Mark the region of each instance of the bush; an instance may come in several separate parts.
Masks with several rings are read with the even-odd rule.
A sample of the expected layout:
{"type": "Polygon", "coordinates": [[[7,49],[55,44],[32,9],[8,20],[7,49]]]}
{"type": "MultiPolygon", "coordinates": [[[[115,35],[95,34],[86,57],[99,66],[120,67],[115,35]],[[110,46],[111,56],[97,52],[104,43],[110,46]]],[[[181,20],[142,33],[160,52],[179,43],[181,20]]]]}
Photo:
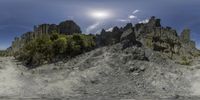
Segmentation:
{"type": "Polygon", "coordinates": [[[63,59],[67,57],[73,57],[77,55],[88,51],[94,49],[96,45],[95,41],[95,37],[91,35],[85,35],[81,34],[73,35],[65,35],[53,34],[49,37],[43,36],[39,38],[33,39],[35,40],[30,41],[24,45],[22,49],[15,53],[15,57],[19,60],[21,61],[30,68],[36,67],[39,65],[46,63],[51,63],[51,62],[63,59]]]}
{"type": "Polygon", "coordinates": [[[31,41],[24,45],[24,47],[20,50],[21,52],[16,53],[18,54],[17,59],[18,59],[24,62],[25,65],[30,66],[37,66],[46,62],[48,62],[52,61],[53,56],[52,47],[53,42],[49,39],[51,38],[46,37],[42,36],[44,37],[38,38],[36,39],[31,41]]]}
{"type": "Polygon", "coordinates": [[[179,63],[182,65],[190,65],[191,63],[191,62],[186,56],[182,56],[181,61],[179,63]]]}
{"type": "Polygon", "coordinates": [[[53,43],[54,54],[57,55],[58,55],[62,54],[66,52],[67,46],[68,43],[66,42],[68,42],[66,37],[64,36],[57,38],[53,43]]]}
{"type": "Polygon", "coordinates": [[[0,57],[5,57],[9,56],[9,55],[8,51],[4,50],[0,50],[0,57]]]}

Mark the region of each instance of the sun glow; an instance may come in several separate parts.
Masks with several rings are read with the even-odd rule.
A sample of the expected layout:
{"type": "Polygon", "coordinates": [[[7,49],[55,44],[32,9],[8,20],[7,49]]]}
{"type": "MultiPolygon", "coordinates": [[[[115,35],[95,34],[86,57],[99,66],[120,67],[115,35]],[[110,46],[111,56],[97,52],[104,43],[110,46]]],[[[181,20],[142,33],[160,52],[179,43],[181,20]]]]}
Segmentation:
{"type": "Polygon", "coordinates": [[[91,11],[90,14],[91,17],[98,19],[105,19],[111,17],[111,14],[109,12],[105,11],[91,11]]]}

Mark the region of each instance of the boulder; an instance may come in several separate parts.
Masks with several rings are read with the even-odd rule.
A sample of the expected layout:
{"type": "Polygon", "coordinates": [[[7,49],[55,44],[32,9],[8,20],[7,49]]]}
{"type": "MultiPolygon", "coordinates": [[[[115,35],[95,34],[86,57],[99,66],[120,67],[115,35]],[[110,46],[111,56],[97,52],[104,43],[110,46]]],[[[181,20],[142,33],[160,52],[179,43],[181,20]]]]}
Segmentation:
{"type": "Polygon", "coordinates": [[[136,40],[135,34],[132,28],[129,29],[123,32],[121,36],[120,41],[124,41],[135,42],[136,40]]]}
{"type": "Polygon", "coordinates": [[[139,41],[136,40],[136,38],[133,28],[131,28],[123,32],[123,34],[121,36],[120,40],[123,45],[123,49],[127,48],[131,46],[135,45],[139,47],[143,46],[142,45],[139,41]]]}

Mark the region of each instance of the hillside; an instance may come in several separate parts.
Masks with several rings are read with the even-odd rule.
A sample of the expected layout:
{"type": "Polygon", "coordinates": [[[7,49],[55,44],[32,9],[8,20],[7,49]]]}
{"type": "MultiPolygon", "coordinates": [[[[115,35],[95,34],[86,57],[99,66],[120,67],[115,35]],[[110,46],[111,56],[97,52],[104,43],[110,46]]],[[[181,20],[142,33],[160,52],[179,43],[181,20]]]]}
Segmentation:
{"type": "Polygon", "coordinates": [[[190,29],[185,29],[180,34],[170,27],[163,27],[160,23],[161,20],[154,17],[151,17],[148,23],[139,23],[135,25],[129,24],[122,28],[114,27],[112,31],[106,31],[103,29],[101,33],[96,35],[87,35],[81,34],[81,30],[75,30],[80,28],[73,21],[64,21],[65,25],[55,25],[57,32],[56,38],[51,38],[54,34],[48,31],[51,28],[39,28],[42,36],[37,33],[40,31],[29,32],[16,39],[8,50],[10,54],[15,54],[15,57],[4,57],[0,58],[0,77],[0,94],[0,98],[5,99],[22,99],[57,100],[109,100],[121,100],[125,99],[142,100],[198,100],[200,95],[199,89],[200,79],[199,71],[200,61],[200,51],[195,46],[195,42],[190,39],[190,29]],[[32,61],[34,57],[36,57],[35,61],[41,62],[40,64],[31,68],[24,63],[24,61],[28,62],[32,61]],[[60,39],[63,40],[54,49],[54,42],[60,39]],[[65,43],[68,44],[66,48],[62,49],[62,53],[58,47],[64,47],[65,43]],[[21,60],[17,58],[22,54],[24,58],[21,60]],[[48,59],[54,59],[54,57],[59,57],[59,59],[55,61],[48,59]],[[65,30],[64,33],[59,31],[61,27],[65,30]],[[43,55],[44,56],[34,56],[37,54],[43,55]],[[68,32],[67,28],[68,28],[73,31],[68,32]],[[75,55],[71,56],[72,52],[74,54],[75,51],[75,55]],[[47,33],[43,33],[44,29],[47,33]],[[56,49],[60,52],[55,52],[56,49]],[[89,46],[94,43],[95,45],[89,46]],[[38,42],[38,38],[41,42],[38,42]],[[48,54],[54,54],[51,56],[48,54]]]}
{"type": "Polygon", "coordinates": [[[99,48],[87,53],[78,56],[66,62],[60,62],[52,64],[43,65],[37,68],[30,70],[23,66],[18,62],[12,58],[0,58],[1,74],[1,85],[0,98],[5,99],[25,100],[29,99],[48,100],[59,99],[63,100],[67,99],[72,100],[95,100],[93,99],[102,100],[118,100],[123,99],[146,100],[144,99],[153,100],[157,99],[160,100],[198,100],[199,92],[198,88],[199,86],[199,69],[200,58],[196,59],[192,65],[188,66],[177,64],[176,62],[165,57],[161,53],[136,47],[130,47],[122,50],[122,44],[117,44],[112,46],[99,48]],[[144,52],[151,52],[151,55],[148,56],[149,60],[147,61],[144,52]]]}

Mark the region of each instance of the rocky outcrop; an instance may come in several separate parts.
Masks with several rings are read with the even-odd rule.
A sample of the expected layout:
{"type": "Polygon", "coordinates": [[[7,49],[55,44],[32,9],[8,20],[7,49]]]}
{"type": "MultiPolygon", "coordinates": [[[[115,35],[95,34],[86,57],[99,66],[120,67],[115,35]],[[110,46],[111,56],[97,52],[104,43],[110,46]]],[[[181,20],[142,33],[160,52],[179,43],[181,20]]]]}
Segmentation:
{"type": "Polygon", "coordinates": [[[188,29],[184,29],[180,36],[181,41],[184,42],[189,42],[190,40],[190,30],[188,29]]]}
{"type": "Polygon", "coordinates": [[[134,28],[130,28],[128,29],[122,33],[120,40],[120,41],[123,45],[123,49],[127,48],[131,46],[136,45],[140,47],[141,45],[141,43],[140,42],[136,40],[136,37],[134,32],[134,28]]]}
{"type": "Polygon", "coordinates": [[[81,30],[79,26],[73,21],[69,20],[70,21],[65,21],[60,23],[59,25],[53,24],[43,24],[36,26],[34,26],[34,28],[32,32],[28,32],[24,33],[21,37],[16,37],[14,41],[13,40],[11,48],[10,52],[11,51],[14,53],[20,49],[24,44],[36,38],[43,36],[49,36],[54,33],[69,35],[76,34],[74,33],[79,34],[81,33],[81,30]]]}
{"type": "Polygon", "coordinates": [[[117,28],[119,27],[114,27],[112,31],[105,31],[104,28],[98,36],[97,34],[97,45],[98,43],[100,47],[101,46],[112,45],[123,41],[125,44],[125,40],[127,44],[127,41],[131,42],[135,42],[136,40],[136,39],[133,26],[132,23],[128,23],[125,27],[117,28]]]}
{"type": "Polygon", "coordinates": [[[81,29],[80,28],[75,22],[70,20],[71,21],[66,21],[62,22],[58,25],[59,31],[59,33],[68,35],[72,35],[74,33],[81,33],[81,29]]]}
{"type": "Polygon", "coordinates": [[[195,46],[196,46],[195,42],[191,40],[190,39],[190,34],[191,34],[189,29],[184,29],[182,33],[180,35],[181,46],[180,50],[180,54],[187,56],[198,56],[200,54],[199,51],[200,50],[197,50],[195,46]]]}
{"type": "Polygon", "coordinates": [[[120,38],[120,42],[124,44],[125,46],[126,47],[130,45],[141,43],[143,46],[143,47],[152,49],[152,50],[161,52],[164,54],[165,54],[171,58],[178,56],[191,56],[196,55],[199,53],[199,49],[198,51],[195,46],[195,42],[190,39],[190,30],[188,29],[184,29],[184,30],[179,37],[178,32],[170,27],[165,27],[161,26],[160,22],[161,20],[153,16],[153,17],[150,18],[148,23],[141,23],[137,24],[134,26],[130,23],[128,23],[125,27],[118,29],[117,27],[116,31],[108,32],[104,30],[103,29],[101,33],[98,37],[100,42],[98,43],[103,43],[103,45],[110,45],[119,42],[119,36],[120,38]],[[116,37],[116,33],[118,34],[116,37]]]}
{"type": "Polygon", "coordinates": [[[97,35],[97,44],[100,46],[112,45],[120,42],[120,38],[122,34],[123,31],[117,27],[114,27],[112,31],[106,31],[103,29],[100,34],[101,35],[97,35]]]}
{"type": "Polygon", "coordinates": [[[120,38],[120,41],[124,41],[135,42],[136,40],[135,34],[132,28],[129,28],[131,29],[126,29],[128,30],[124,31],[120,38]]]}
{"type": "Polygon", "coordinates": [[[138,41],[142,42],[142,43],[144,47],[153,49],[153,50],[162,52],[166,54],[170,57],[175,57],[172,55],[183,55],[192,56],[190,51],[194,52],[198,52],[198,51],[195,46],[195,42],[190,40],[190,31],[189,29],[185,29],[181,34],[179,37],[178,33],[175,30],[170,27],[162,27],[160,23],[160,19],[156,19],[155,17],[151,17],[151,18],[148,23],[144,23],[136,24],[135,27],[135,31],[136,37],[138,41]]]}

